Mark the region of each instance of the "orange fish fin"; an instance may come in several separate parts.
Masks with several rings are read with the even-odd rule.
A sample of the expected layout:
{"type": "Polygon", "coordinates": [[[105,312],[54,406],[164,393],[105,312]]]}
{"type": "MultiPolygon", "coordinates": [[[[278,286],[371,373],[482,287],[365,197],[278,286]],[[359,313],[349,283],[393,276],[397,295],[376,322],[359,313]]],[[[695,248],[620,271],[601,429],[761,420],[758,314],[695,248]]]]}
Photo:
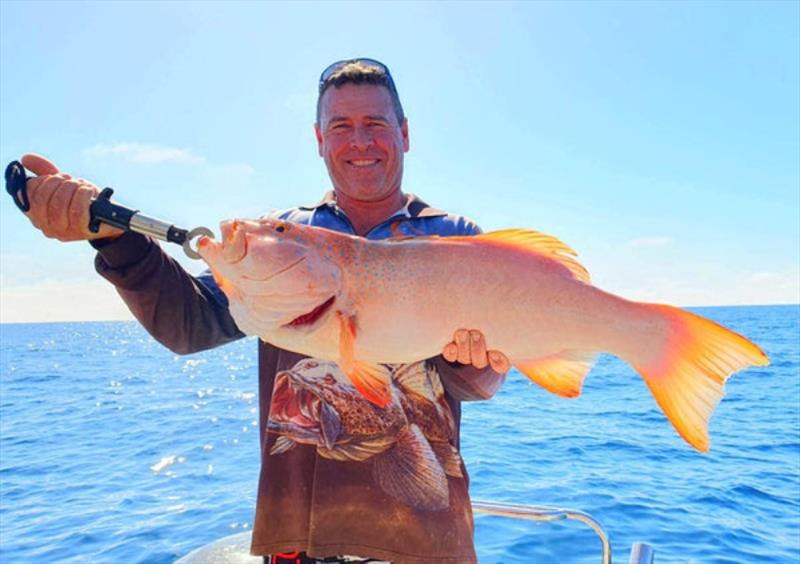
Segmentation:
{"type": "Polygon", "coordinates": [[[340,354],[339,365],[353,385],[361,394],[371,402],[382,407],[386,406],[391,400],[391,392],[390,388],[391,374],[389,370],[381,365],[362,362],[354,359],[354,348],[357,330],[355,317],[336,310],[339,321],[339,350],[340,354]]]}
{"type": "Polygon", "coordinates": [[[769,360],[762,350],[744,337],[707,319],[671,306],[651,304],[643,304],[647,309],[667,322],[667,334],[662,346],[653,354],[652,346],[647,348],[648,353],[642,353],[643,362],[631,362],[643,377],[657,402],[680,436],[699,451],[705,452],[709,450],[708,422],[716,406],[724,395],[724,384],[732,373],[750,366],[764,366],[769,364],[769,360]]]}
{"type": "Polygon", "coordinates": [[[586,283],[590,283],[590,277],[588,271],[574,258],[578,255],[573,249],[555,237],[537,231],[522,229],[506,229],[463,238],[466,241],[473,240],[481,240],[513,247],[523,248],[536,253],[544,255],[557,261],[565,267],[579,280],[586,283]]]}
{"type": "Polygon", "coordinates": [[[514,366],[527,377],[547,390],[563,397],[574,398],[580,395],[584,378],[593,366],[596,354],[590,352],[580,351],[562,351],[561,353],[527,361],[515,362],[514,366]]]}

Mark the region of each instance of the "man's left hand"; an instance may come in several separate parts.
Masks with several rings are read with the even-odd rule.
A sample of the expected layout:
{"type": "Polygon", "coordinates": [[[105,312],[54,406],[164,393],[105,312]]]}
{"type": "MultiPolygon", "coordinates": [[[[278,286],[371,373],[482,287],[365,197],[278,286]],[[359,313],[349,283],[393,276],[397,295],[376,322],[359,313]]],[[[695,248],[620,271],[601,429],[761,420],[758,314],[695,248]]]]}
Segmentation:
{"type": "Polygon", "coordinates": [[[462,364],[472,365],[480,370],[489,365],[496,372],[503,375],[512,367],[509,360],[501,351],[491,350],[487,351],[485,339],[482,333],[477,330],[458,329],[454,334],[454,340],[443,348],[442,356],[449,362],[458,362],[462,364]]]}

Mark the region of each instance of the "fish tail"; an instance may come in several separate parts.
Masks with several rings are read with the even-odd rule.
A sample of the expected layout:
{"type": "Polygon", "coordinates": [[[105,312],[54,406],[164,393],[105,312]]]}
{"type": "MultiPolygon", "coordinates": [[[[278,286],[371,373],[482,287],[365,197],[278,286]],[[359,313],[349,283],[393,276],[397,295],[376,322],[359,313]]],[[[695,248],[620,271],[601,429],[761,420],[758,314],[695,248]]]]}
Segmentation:
{"type": "Polygon", "coordinates": [[[628,359],[644,379],[659,405],[680,436],[699,451],[709,451],[708,422],[716,406],[724,395],[724,385],[730,375],[749,366],[764,366],[769,364],[768,358],[760,348],[746,338],[707,319],[672,306],[652,304],[640,304],[650,315],[645,330],[639,332],[638,352],[628,359]],[[652,331],[657,331],[660,343],[654,346],[652,331]]]}

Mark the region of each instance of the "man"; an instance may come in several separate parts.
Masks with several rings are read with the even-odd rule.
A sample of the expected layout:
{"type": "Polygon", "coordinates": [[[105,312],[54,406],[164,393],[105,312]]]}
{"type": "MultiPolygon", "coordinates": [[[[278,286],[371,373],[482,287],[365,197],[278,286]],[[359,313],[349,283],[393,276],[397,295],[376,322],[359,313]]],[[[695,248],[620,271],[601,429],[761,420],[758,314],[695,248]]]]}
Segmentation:
{"type": "MultiPolygon", "coordinates": [[[[262,462],[251,553],[265,556],[265,562],[357,562],[381,559],[395,563],[474,562],[473,527],[466,470],[458,452],[460,401],[489,398],[500,388],[510,364],[500,351],[488,351],[481,332],[461,327],[439,357],[392,368],[392,402],[379,408],[356,393],[334,363],[315,360],[259,342],[259,383],[262,462]]],[[[333,229],[373,239],[396,236],[477,234],[480,230],[470,220],[436,210],[401,189],[404,153],[409,149],[408,125],[391,74],[383,64],[368,58],[336,62],[321,75],[315,129],[320,157],[325,161],[334,188],[321,202],[275,214],[285,220],[333,229]]],[[[44,158],[26,154],[22,164],[39,176],[28,182],[31,221],[47,235],[64,241],[88,239],[97,250],[96,270],[113,283],[135,316],[156,339],[179,354],[199,351],[243,337],[228,312],[227,301],[210,276],[191,277],[149,238],[103,226],[97,235],[88,231],[88,205],[99,190],[87,181],[72,179],[44,158]]]]}

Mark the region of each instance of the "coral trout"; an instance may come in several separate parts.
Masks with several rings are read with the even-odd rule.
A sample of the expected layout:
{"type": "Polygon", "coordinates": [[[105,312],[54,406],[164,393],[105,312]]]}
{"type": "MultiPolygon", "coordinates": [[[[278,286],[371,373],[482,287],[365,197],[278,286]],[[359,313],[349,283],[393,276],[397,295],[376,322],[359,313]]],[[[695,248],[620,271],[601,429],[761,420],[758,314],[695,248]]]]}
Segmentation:
{"type": "Polygon", "coordinates": [[[230,311],[239,328],[279,347],[337,363],[356,388],[369,400],[381,406],[391,403],[390,373],[384,364],[409,363],[439,355],[458,327],[479,329],[492,349],[502,351],[522,374],[549,391],[564,397],[577,397],[598,352],[612,353],[629,363],[643,377],[655,399],[682,438],[702,452],[709,449],[708,421],[724,393],[725,382],[732,373],[753,365],[768,365],[767,356],[749,340],[707,319],[675,307],[627,300],[591,286],[588,273],[577,261],[575,252],[556,238],[535,231],[512,229],[471,236],[402,238],[374,241],[324,229],[269,219],[253,221],[233,220],[222,224],[223,242],[202,238],[198,249],[230,303],[230,311]]]}

